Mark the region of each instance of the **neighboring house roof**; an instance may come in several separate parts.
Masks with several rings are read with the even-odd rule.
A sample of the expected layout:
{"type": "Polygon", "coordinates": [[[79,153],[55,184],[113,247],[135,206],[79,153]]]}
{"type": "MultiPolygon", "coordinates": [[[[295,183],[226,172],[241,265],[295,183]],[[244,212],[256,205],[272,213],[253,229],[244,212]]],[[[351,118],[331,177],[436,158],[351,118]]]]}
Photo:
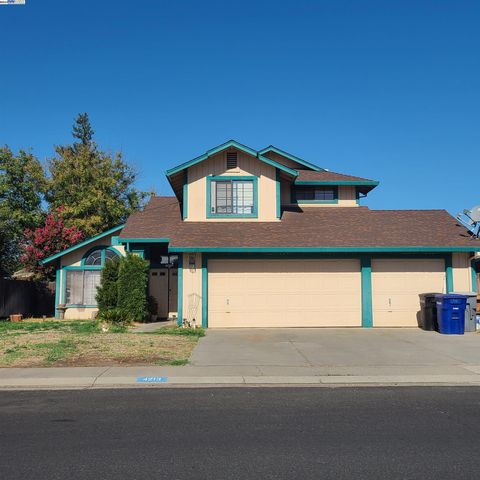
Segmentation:
{"type": "Polygon", "coordinates": [[[205,160],[223,150],[233,147],[257,158],[261,161],[277,168],[286,173],[296,177],[298,174],[296,170],[288,167],[276,161],[264,156],[259,152],[234,140],[230,140],[222,144],[209,150],[204,154],[182,164],[172,168],[166,171],[167,178],[205,160]]]}
{"type": "Polygon", "coordinates": [[[316,249],[320,251],[366,251],[374,249],[388,251],[471,251],[480,250],[480,241],[471,239],[468,231],[444,210],[371,210],[366,207],[345,207],[327,208],[309,207],[301,208],[297,207],[284,211],[281,222],[200,222],[182,221],[178,201],[173,197],[153,197],[143,212],[134,213],[128,220],[121,234],[121,238],[169,239],[169,248],[174,251],[191,250],[233,251],[239,249],[266,251],[287,251],[291,249],[316,249]]]}
{"type": "Polygon", "coordinates": [[[76,250],[89,244],[95,241],[105,237],[119,231],[123,228],[125,224],[121,224],[97,235],[92,237],[77,244],[64,250],[46,258],[40,261],[40,264],[44,265],[66,254],[76,250]]]}

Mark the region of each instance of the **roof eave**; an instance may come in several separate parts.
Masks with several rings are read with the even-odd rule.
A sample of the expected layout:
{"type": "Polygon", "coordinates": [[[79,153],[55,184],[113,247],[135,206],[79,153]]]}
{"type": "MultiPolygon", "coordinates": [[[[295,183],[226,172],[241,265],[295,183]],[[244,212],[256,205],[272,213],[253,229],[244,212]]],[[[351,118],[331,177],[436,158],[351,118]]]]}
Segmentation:
{"type": "Polygon", "coordinates": [[[46,264],[63,256],[64,255],[76,250],[89,244],[95,241],[105,237],[122,229],[126,224],[121,224],[97,235],[90,238],[81,242],[62,251],[48,257],[38,262],[42,265],[46,265],[46,264]]]}

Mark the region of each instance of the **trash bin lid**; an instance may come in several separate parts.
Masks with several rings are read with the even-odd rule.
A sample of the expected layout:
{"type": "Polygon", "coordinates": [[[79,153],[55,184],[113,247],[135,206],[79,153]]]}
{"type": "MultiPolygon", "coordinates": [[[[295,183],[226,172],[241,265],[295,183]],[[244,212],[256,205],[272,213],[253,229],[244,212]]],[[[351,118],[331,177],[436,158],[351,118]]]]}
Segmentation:
{"type": "Polygon", "coordinates": [[[455,292],[455,293],[466,296],[471,297],[477,297],[477,293],[475,292],[455,292]]]}
{"type": "Polygon", "coordinates": [[[466,298],[467,296],[468,295],[457,293],[452,293],[448,294],[437,294],[436,297],[437,298],[447,299],[452,298],[452,299],[459,298],[466,298]]]}

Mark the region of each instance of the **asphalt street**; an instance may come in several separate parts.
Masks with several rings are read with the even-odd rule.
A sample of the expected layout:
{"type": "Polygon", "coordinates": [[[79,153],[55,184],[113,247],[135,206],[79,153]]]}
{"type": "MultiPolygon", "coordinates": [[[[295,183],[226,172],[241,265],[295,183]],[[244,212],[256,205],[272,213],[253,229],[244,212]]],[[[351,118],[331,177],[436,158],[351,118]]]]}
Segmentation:
{"type": "Polygon", "coordinates": [[[480,387],[304,388],[180,388],[68,391],[0,392],[0,476],[1,480],[112,479],[298,479],[476,479],[480,470],[480,387]]]}

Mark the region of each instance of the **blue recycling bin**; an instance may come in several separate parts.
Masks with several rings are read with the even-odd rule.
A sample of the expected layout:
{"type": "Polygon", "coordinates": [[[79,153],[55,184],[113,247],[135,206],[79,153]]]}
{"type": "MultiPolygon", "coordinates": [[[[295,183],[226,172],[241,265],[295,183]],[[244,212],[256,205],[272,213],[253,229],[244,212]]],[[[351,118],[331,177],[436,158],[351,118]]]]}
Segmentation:
{"type": "Polygon", "coordinates": [[[467,296],[458,294],[438,294],[436,297],[437,310],[438,330],[440,334],[464,334],[465,328],[465,313],[467,301],[467,296]]]}

